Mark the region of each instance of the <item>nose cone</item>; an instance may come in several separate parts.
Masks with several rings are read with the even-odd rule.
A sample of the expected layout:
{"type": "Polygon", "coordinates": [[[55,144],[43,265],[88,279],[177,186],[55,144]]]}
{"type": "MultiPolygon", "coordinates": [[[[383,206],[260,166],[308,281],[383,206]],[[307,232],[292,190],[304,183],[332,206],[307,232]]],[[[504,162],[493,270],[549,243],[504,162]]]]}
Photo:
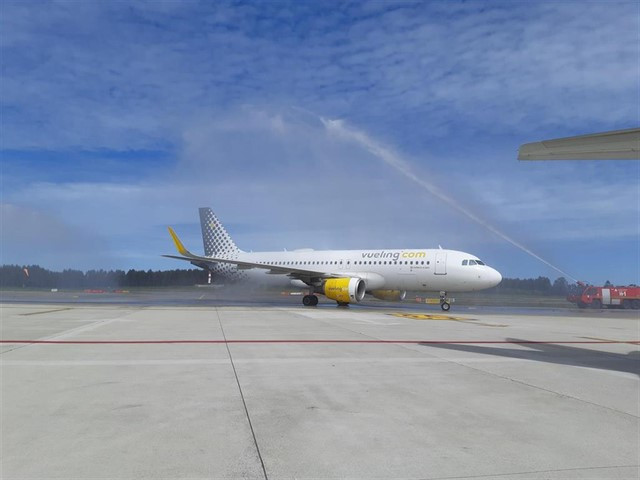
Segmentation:
{"type": "Polygon", "coordinates": [[[487,275],[487,281],[488,285],[487,288],[489,288],[499,285],[502,280],[502,276],[498,271],[494,269],[489,267],[489,271],[487,275]]]}

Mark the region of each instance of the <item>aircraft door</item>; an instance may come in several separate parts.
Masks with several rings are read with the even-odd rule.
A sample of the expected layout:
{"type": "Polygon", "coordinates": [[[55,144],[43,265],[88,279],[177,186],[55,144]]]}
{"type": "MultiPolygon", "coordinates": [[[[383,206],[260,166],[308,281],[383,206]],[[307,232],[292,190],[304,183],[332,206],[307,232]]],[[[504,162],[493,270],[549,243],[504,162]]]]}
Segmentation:
{"type": "Polygon", "coordinates": [[[446,263],[447,253],[445,252],[436,252],[435,259],[435,269],[434,273],[437,275],[446,275],[446,263]]]}

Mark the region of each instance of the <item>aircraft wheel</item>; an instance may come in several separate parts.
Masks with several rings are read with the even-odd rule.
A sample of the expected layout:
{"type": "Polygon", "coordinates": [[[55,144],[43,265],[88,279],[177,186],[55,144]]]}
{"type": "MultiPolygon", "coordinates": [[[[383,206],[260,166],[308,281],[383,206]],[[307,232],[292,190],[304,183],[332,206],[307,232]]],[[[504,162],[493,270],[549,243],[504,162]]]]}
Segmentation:
{"type": "Polygon", "coordinates": [[[446,302],[442,302],[440,306],[443,311],[449,311],[450,309],[450,304],[446,302]]]}
{"type": "Polygon", "coordinates": [[[312,301],[311,305],[313,306],[317,306],[319,300],[317,296],[315,295],[311,295],[312,299],[312,301]]]}
{"type": "Polygon", "coordinates": [[[313,306],[317,304],[317,297],[314,296],[316,295],[305,295],[302,300],[303,305],[306,306],[313,306]],[[314,300],[315,298],[315,302],[314,304],[314,300]]]}

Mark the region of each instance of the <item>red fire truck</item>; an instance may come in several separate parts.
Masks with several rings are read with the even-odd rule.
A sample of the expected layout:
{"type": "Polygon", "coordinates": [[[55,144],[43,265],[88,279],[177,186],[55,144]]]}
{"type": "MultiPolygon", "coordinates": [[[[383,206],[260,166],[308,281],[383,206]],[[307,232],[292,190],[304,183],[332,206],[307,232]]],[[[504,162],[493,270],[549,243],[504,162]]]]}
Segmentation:
{"type": "Polygon", "coordinates": [[[603,307],[613,308],[640,309],[640,287],[636,286],[612,286],[598,287],[584,284],[579,282],[576,290],[568,295],[567,298],[571,303],[576,303],[578,307],[582,308],[591,307],[589,308],[599,309],[603,307]]]}

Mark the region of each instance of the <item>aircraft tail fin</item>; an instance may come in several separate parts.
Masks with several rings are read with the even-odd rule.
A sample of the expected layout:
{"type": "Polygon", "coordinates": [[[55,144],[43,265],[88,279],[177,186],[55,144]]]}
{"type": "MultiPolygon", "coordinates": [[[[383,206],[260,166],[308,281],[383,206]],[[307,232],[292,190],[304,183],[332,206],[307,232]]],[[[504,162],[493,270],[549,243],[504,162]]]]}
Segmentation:
{"type": "Polygon", "coordinates": [[[203,207],[199,209],[201,229],[205,255],[210,257],[212,256],[221,257],[240,252],[238,248],[211,208],[203,207]]]}

